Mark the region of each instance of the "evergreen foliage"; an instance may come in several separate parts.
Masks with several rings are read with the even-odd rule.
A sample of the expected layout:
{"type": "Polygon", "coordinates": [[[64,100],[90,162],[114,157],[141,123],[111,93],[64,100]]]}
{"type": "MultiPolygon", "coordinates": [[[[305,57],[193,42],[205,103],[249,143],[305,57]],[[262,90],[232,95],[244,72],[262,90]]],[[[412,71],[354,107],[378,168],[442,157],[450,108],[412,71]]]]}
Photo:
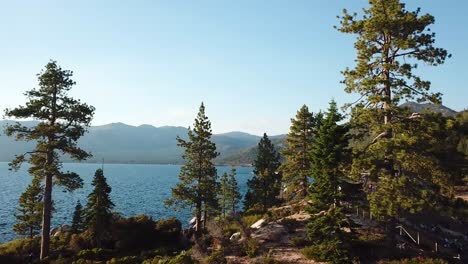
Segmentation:
{"type": "Polygon", "coordinates": [[[109,229],[113,219],[112,209],[114,205],[110,198],[110,194],[112,190],[110,186],[108,185],[102,169],[97,169],[92,182],[93,190],[88,196],[88,201],[85,210],[85,223],[86,227],[90,232],[92,237],[95,242],[97,247],[100,247],[103,239],[108,235],[109,229]]]}
{"type": "Polygon", "coordinates": [[[281,202],[279,198],[281,186],[281,173],[279,172],[280,158],[272,143],[265,132],[258,145],[258,151],[257,156],[254,162],[254,176],[247,182],[248,190],[245,197],[244,204],[245,209],[257,209],[264,212],[269,208],[281,202]]]}
{"type": "Polygon", "coordinates": [[[290,131],[286,139],[287,145],[281,152],[285,160],[281,166],[280,169],[283,174],[283,183],[285,183],[286,191],[288,199],[296,198],[301,199],[307,197],[308,193],[311,168],[311,157],[313,138],[316,131],[316,119],[313,114],[309,110],[307,106],[303,105],[296,115],[296,119],[291,119],[291,124],[290,131]]]}
{"type": "Polygon", "coordinates": [[[83,231],[84,229],[84,215],[82,206],[80,202],[81,201],[78,201],[75,207],[73,215],[71,229],[74,234],[79,233],[83,231]]]}
{"type": "Polygon", "coordinates": [[[311,172],[314,182],[312,185],[310,197],[313,202],[314,214],[324,210],[328,210],[331,204],[336,204],[341,198],[338,191],[339,183],[339,179],[345,176],[343,172],[343,167],[346,160],[347,162],[348,144],[349,139],[347,135],[348,130],[346,126],[337,124],[343,119],[337,108],[336,102],[332,101],[324,118],[320,120],[320,125],[312,147],[311,160],[312,167],[311,172]]]}
{"type": "Polygon", "coordinates": [[[38,234],[41,228],[42,215],[43,205],[43,190],[41,184],[40,178],[34,177],[31,184],[27,188],[24,193],[22,193],[19,199],[19,206],[17,209],[18,213],[14,215],[18,221],[13,227],[13,229],[17,234],[22,235],[27,235],[31,238],[38,234]]]}
{"type": "Polygon", "coordinates": [[[242,198],[236,178],[236,171],[233,167],[230,172],[228,181],[229,191],[229,201],[228,203],[230,207],[231,212],[235,215],[237,213],[238,207],[239,204],[242,198]]]}
{"type": "Polygon", "coordinates": [[[220,181],[219,203],[221,214],[224,217],[229,213],[235,214],[237,210],[238,204],[242,197],[240,193],[236,178],[235,179],[236,171],[233,167],[228,175],[226,172],[221,176],[220,181]]]}
{"type": "Polygon", "coordinates": [[[229,203],[229,191],[228,176],[226,172],[224,172],[221,177],[220,180],[219,202],[219,206],[221,211],[221,214],[224,218],[230,208],[229,203]]]}
{"type": "Polygon", "coordinates": [[[41,260],[49,255],[50,235],[50,228],[52,213],[52,188],[54,184],[63,185],[68,192],[82,187],[82,179],[74,172],[63,172],[61,168],[62,164],[59,157],[64,154],[68,155],[74,160],[84,160],[91,155],[77,146],[78,139],[83,136],[92,119],[94,112],[94,108],[68,96],[68,93],[75,84],[71,78],[73,74],[72,71],[62,69],[54,60],[46,65],[44,70],[38,74],[39,88],[30,90],[24,93],[28,100],[26,104],[13,109],[5,109],[5,116],[17,119],[24,119],[31,118],[40,122],[34,127],[27,127],[18,123],[6,126],[5,131],[6,136],[15,136],[16,140],[33,141],[37,142],[35,148],[29,152],[17,155],[15,159],[10,163],[12,169],[16,170],[26,161],[30,163],[29,173],[44,180],[43,213],[41,237],[41,260]]]}
{"type": "Polygon", "coordinates": [[[322,250],[316,254],[325,256],[325,259],[316,259],[322,261],[330,261],[334,263],[347,263],[345,244],[344,246],[345,237],[341,228],[345,217],[339,202],[343,197],[339,184],[339,180],[343,176],[343,165],[346,160],[347,146],[348,145],[347,128],[343,125],[338,124],[343,118],[337,108],[336,103],[332,101],[324,119],[320,121],[318,132],[315,138],[312,150],[312,176],[314,180],[310,193],[311,204],[308,209],[311,217],[308,227],[308,236],[312,241],[317,250],[322,250]]]}
{"type": "Polygon", "coordinates": [[[362,96],[353,107],[351,122],[357,133],[357,140],[365,143],[355,149],[352,170],[353,177],[366,180],[369,185],[369,198],[372,214],[393,218],[420,211],[425,206],[430,206],[433,200],[428,198],[450,192],[449,176],[443,169],[443,165],[431,149],[429,132],[421,124],[433,127],[432,121],[424,114],[410,114],[407,109],[398,107],[401,100],[416,100],[420,102],[428,101],[440,104],[441,93],[431,93],[429,82],[416,75],[414,71],[420,62],[433,66],[441,65],[449,55],[445,49],[435,47],[435,33],[430,31],[429,26],[434,23],[434,17],[428,14],[420,15],[420,9],[413,11],[406,10],[404,4],[397,0],[370,0],[370,8],[364,9],[362,18],[344,11],[339,30],[344,33],[356,34],[357,66],[353,69],[347,69],[343,72],[344,76],[345,91],[349,93],[357,93],[362,96]],[[389,190],[388,185],[393,186],[399,190],[389,190]],[[426,133],[428,137],[420,135],[426,133]]]}
{"type": "Polygon", "coordinates": [[[219,187],[217,181],[216,169],[212,161],[220,154],[216,152],[216,146],[211,140],[212,133],[211,128],[211,124],[208,118],[205,114],[205,105],[202,103],[195,121],[194,128],[188,130],[188,141],[184,140],[179,137],[177,138],[178,146],[184,148],[184,152],[183,157],[185,161],[185,165],[181,169],[179,176],[180,181],[172,190],[172,199],[165,202],[170,205],[178,205],[183,208],[188,207],[193,207],[196,223],[196,235],[199,235],[202,230],[201,225],[202,214],[206,223],[207,217],[214,214],[218,210],[218,206],[217,196],[219,187]]]}

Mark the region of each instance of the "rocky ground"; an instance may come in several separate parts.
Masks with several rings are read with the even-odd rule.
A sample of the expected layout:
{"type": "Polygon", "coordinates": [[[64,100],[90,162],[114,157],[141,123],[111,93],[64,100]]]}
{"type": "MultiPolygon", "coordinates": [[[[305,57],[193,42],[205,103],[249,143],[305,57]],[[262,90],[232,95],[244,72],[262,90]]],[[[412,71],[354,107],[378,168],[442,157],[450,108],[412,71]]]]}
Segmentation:
{"type": "Polygon", "coordinates": [[[303,211],[280,219],[276,221],[269,222],[265,222],[259,227],[252,232],[251,237],[258,241],[263,253],[261,256],[254,258],[234,256],[227,256],[228,263],[236,264],[253,263],[260,260],[266,256],[280,263],[312,264],[317,262],[305,258],[297,246],[293,245],[292,240],[295,237],[306,237],[306,221],[311,217],[303,211]],[[297,226],[293,228],[282,223],[282,219],[292,219],[296,220],[297,226]]]}

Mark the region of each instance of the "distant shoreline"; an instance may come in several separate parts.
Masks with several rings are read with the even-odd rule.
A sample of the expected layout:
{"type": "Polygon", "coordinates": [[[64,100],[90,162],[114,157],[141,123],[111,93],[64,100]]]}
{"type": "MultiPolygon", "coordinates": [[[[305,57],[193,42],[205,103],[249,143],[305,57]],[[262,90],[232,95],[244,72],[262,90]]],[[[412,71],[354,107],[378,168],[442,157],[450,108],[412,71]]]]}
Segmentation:
{"type": "MultiPolygon", "coordinates": [[[[107,162],[107,161],[103,163],[105,164],[126,165],[172,165],[181,166],[185,164],[181,163],[156,163],[150,162],[146,163],[142,162],[111,162],[113,161],[107,162]]],[[[240,167],[253,167],[253,165],[251,164],[219,164],[215,163],[215,166],[221,166],[225,167],[229,166],[240,167]]],[[[67,161],[62,162],[65,164],[100,164],[103,162],[91,161],[79,162],[67,161]]],[[[0,161],[0,163],[8,163],[12,161],[8,161],[2,160],[4,161],[0,161]]],[[[27,163],[26,161],[25,164],[27,163]]]]}

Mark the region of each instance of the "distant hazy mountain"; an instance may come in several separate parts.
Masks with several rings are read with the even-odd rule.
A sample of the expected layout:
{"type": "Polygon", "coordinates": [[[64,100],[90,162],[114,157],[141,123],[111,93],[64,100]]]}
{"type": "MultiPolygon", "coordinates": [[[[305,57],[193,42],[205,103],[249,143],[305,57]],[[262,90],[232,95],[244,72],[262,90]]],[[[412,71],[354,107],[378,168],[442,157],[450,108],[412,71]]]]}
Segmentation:
{"type": "MultiPolygon", "coordinates": [[[[223,156],[218,159],[218,162],[222,164],[244,165],[248,165],[252,164],[256,157],[257,153],[257,146],[260,136],[254,146],[248,147],[242,149],[236,153],[229,155],[223,156]]],[[[271,136],[270,139],[278,151],[279,151],[285,147],[285,139],[286,135],[279,135],[275,136],[271,136]]]]}
{"type": "Polygon", "coordinates": [[[429,103],[421,104],[414,102],[408,102],[403,104],[399,107],[407,107],[412,111],[417,113],[421,113],[425,111],[425,110],[433,112],[440,113],[445,116],[450,117],[454,116],[458,113],[457,112],[443,105],[438,105],[429,103]]]}
{"type": "MultiPolygon", "coordinates": [[[[150,125],[132,126],[121,123],[114,123],[106,125],[90,127],[89,132],[85,136],[80,139],[79,144],[81,147],[92,152],[93,156],[88,162],[101,162],[103,158],[105,162],[114,163],[146,163],[179,164],[183,162],[181,157],[182,153],[182,149],[177,147],[176,136],[186,139],[187,135],[187,129],[183,127],[166,126],[162,127],[155,127],[150,125]]],[[[254,148],[260,139],[259,136],[241,132],[232,132],[228,133],[213,135],[212,139],[217,144],[217,151],[221,153],[220,157],[215,161],[219,164],[250,164],[253,159],[249,153],[250,149],[254,148]],[[241,153],[247,153],[242,156],[241,153]]],[[[2,133],[0,133],[0,161],[11,161],[15,154],[23,153],[32,149],[35,143],[31,142],[17,142],[12,138],[3,135],[3,128],[9,121],[0,121],[0,125],[2,133]]],[[[22,122],[26,125],[31,126],[36,123],[32,121],[22,122]]]]}

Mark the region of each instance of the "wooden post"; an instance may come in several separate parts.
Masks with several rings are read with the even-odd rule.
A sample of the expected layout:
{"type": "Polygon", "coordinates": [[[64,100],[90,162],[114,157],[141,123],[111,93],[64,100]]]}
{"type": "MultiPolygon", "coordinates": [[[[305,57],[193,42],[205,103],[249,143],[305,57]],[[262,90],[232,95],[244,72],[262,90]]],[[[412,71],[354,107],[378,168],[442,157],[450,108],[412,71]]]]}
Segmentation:
{"type": "Polygon", "coordinates": [[[420,236],[418,231],[417,234],[417,244],[420,245],[420,236]]]}
{"type": "Polygon", "coordinates": [[[402,226],[400,226],[400,236],[402,236],[402,226]]]}
{"type": "Polygon", "coordinates": [[[357,205],[357,208],[356,215],[359,216],[359,207],[357,205]]]}
{"type": "Polygon", "coordinates": [[[370,210],[370,220],[372,220],[372,212],[370,210]]]}
{"type": "Polygon", "coordinates": [[[439,243],[435,242],[435,252],[438,252],[438,244],[439,243]]]}

